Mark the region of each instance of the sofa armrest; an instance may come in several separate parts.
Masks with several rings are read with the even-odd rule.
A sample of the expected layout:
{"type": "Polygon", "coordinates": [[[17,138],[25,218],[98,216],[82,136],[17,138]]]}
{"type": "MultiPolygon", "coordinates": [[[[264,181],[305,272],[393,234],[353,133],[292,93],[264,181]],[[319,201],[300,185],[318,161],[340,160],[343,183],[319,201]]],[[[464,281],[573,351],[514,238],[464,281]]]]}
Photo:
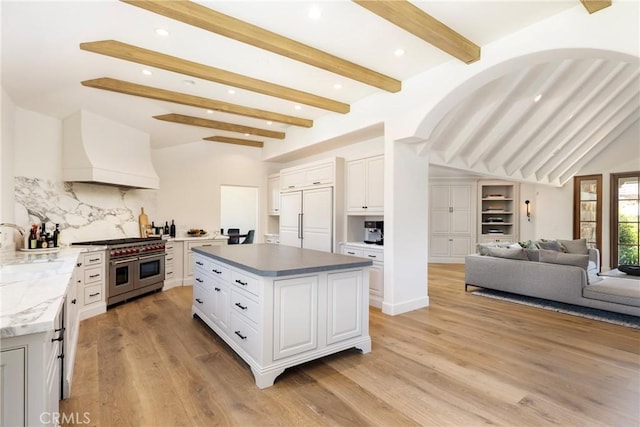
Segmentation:
{"type": "Polygon", "coordinates": [[[600,272],[601,267],[600,260],[600,254],[598,248],[588,248],[589,261],[589,265],[587,270],[588,274],[594,275],[600,272]]]}

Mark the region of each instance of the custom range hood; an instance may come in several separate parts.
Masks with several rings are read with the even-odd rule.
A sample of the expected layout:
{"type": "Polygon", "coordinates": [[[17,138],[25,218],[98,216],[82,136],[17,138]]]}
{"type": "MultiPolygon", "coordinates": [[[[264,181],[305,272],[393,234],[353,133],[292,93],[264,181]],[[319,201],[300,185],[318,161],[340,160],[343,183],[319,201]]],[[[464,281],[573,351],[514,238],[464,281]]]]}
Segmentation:
{"type": "Polygon", "coordinates": [[[63,120],[63,180],[74,182],[85,182],[102,183],[136,188],[153,189],[159,189],[159,180],[151,161],[150,140],[149,135],[137,130],[84,110],[81,110],[63,120]]]}

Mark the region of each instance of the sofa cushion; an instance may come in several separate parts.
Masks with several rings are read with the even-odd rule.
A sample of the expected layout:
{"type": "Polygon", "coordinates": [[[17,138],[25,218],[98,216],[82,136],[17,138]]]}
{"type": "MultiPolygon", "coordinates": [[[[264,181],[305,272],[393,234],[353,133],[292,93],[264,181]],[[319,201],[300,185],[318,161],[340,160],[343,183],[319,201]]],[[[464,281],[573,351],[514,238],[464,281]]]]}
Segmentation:
{"type": "Polygon", "coordinates": [[[572,254],[564,253],[552,250],[548,250],[541,249],[539,252],[539,258],[540,262],[547,263],[566,265],[570,265],[580,267],[586,271],[588,266],[589,260],[589,256],[580,254],[572,254]]]}
{"type": "Polygon", "coordinates": [[[501,248],[496,247],[488,249],[488,255],[494,257],[511,259],[522,260],[528,260],[527,256],[524,249],[520,248],[501,248]]]}
{"type": "Polygon", "coordinates": [[[476,253],[479,253],[481,255],[489,255],[489,248],[520,248],[519,244],[515,243],[505,242],[496,243],[498,242],[492,242],[488,243],[478,243],[476,246],[476,253]]]}
{"type": "Polygon", "coordinates": [[[583,289],[583,297],[588,298],[615,303],[640,307],[640,281],[631,279],[612,277],[600,277],[604,279],[596,284],[589,285],[583,289]]]}
{"type": "Polygon", "coordinates": [[[563,240],[559,239],[558,242],[565,248],[567,253],[574,254],[588,254],[588,249],[586,239],[568,240],[563,240]]]}
{"type": "Polygon", "coordinates": [[[518,242],[521,247],[525,249],[536,250],[538,249],[538,246],[531,240],[527,240],[529,241],[522,241],[518,242]]]}
{"type": "Polygon", "coordinates": [[[538,240],[540,241],[536,241],[536,245],[541,249],[548,250],[550,250],[558,252],[562,252],[562,248],[559,242],[558,241],[554,241],[538,240]]]}
{"type": "Polygon", "coordinates": [[[539,256],[539,252],[541,252],[537,249],[524,249],[529,261],[538,262],[540,261],[539,256]]]}

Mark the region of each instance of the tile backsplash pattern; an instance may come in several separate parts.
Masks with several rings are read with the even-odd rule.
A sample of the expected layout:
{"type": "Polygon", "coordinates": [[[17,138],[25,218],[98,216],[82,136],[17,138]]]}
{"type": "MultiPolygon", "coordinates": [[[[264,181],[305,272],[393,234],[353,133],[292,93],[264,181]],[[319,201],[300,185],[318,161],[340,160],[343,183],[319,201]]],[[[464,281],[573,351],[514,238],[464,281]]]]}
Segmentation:
{"type": "Polygon", "coordinates": [[[53,232],[56,223],[60,225],[62,244],[68,244],[81,241],[130,237],[139,237],[138,216],[143,206],[151,221],[157,212],[157,190],[136,189],[103,184],[71,182],[58,182],[43,179],[18,176],[15,180],[15,222],[28,230],[31,224],[41,225],[45,221],[48,232],[53,232]]]}

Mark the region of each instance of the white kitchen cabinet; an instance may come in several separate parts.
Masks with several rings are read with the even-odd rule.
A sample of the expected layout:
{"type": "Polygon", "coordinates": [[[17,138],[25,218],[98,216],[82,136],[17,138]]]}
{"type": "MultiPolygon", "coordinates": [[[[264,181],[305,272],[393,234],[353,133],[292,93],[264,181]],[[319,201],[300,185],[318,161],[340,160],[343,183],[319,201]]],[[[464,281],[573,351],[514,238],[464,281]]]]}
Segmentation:
{"type": "Polygon", "coordinates": [[[474,210],[474,182],[436,182],[429,187],[429,257],[431,262],[463,262],[465,256],[472,252],[473,236],[473,229],[474,223],[472,217],[474,210]]]}
{"type": "Polygon", "coordinates": [[[517,242],[519,239],[519,205],[518,201],[519,197],[519,184],[512,182],[497,180],[483,180],[478,182],[478,197],[480,201],[478,207],[478,240],[480,243],[497,242],[517,242]]]}
{"type": "Polygon", "coordinates": [[[354,160],[347,162],[347,214],[364,214],[368,215],[375,214],[384,214],[384,156],[381,155],[362,159],[354,160]]]}
{"type": "Polygon", "coordinates": [[[251,367],[257,386],[262,389],[273,385],[274,380],[286,368],[352,347],[359,348],[365,353],[370,351],[370,339],[368,335],[368,269],[363,267],[285,276],[260,276],[196,252],[194,260],[197,281],[194,287],[194,298],[191,315],[197,315],[218,335],[251,367]],[[216,319],[224,310],[222,298],[216,312],[205,308],[210,294],[207,290],[213,289],[223,283],[228,287],[230,296],[227,302],[228,328],[224,329],[216,319]]]}
{"type": "Polygon", "coordinates": [[[268,215],[279,215],[280,205],[280,174],[273,174],[268,177],[268,182],[267,189],[268,193],[267,197],[267,211],[268,215]]]}
{"type": "Polygon", "coordinates": [[[184,242],[169,240],[165,242],[165,281],[163,289],[166,290],[183,285],[184,268],[183,263],[184,242]]]}
{"type": "Polygon", "coordinates": [[[342,244],[341,253],[347,255],[370,259],[373,263],[369,270],[369,304],[381,309],[384,296],[384,251],[383,246],[376,246],[368,244],[352,242],[342,244]]]}
{"type": "Polygon", "coordinates": [[[193,254],[192,249],[196,247],[204,247],[219,246],[226,244],[226,240],[202,239],[200,240],[192,240],[184,242],[183,260],[184,272],[183,281],[182,281],[185,286],[193,284],[193,273],[194,275],[193,266],[194,266],[193,259],[193,254]]]}
{"type": "Polygon", "coordinates": [[[284,191],[322,185],[323,186],[331,185],[334,183],[336,163],[334,159],[332,159],[289,168],[280,170],[280,189],[284,191]]]}
{"type": "Polygon", "coordinates": [[[64,325],[65,329],[64,334],[64,371],[62,389],[62,398],[66,398],[70,396],[71,392],[71,388],[74,371],[74,365],[76,353],[79,331],[79,308],[78,281],[75,273],[70,280],[65,306],[64,325]]]}
{"type": "Polygon", "coordinates": [[[280,244],[324,251],[333,252],[333,191],[332,186],[305,190],[285,192],[281,194],[281,210],[279,226],[279,238],[280,244]]]}
{"type": "Polygon", "coordinates": [[[106,287],[106,251],[95,251],[81,254],[78,259],[77,266],[74,273],[77,289],[78,310],[79,320],[83,320],[96,315],[106,312],[106,301],[105,297],[106,287]]]}
{"type": "Polygon", "coordinates": [[[0,413],[0,422],[2,426],[23,426],[27,425],[27,400],[26,377],[26,347],[19,347],[0,351],[0,385],[2,392],[0,395],[0,407],[2,410],[0,413]]]}
{"type": "Polygon", "coordinates": [[[318,275],[313,275],[290,279],[278,280],[274,282],[274,323],[273,327],[274,355],[274,360],[316,349],[318,345],[317,329],[318,313],[318,275]]]}

